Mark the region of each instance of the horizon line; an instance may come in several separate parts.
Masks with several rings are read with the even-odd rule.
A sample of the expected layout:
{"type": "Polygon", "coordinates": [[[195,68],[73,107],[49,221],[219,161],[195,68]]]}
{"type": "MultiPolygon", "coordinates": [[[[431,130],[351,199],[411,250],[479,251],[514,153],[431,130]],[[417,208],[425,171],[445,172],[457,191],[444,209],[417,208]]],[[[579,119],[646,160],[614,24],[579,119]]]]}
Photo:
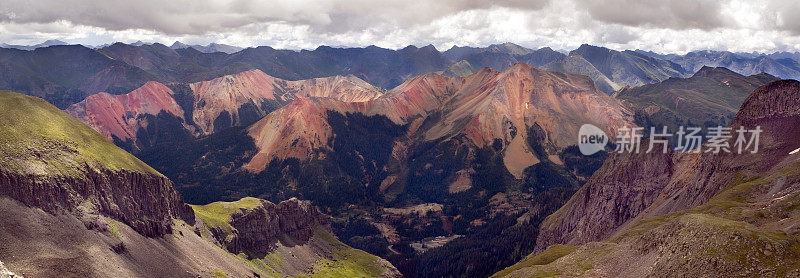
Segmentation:
{"type": "Polygon", "coordinates": [[[178,40],[169,45],[158,41],[146,41],[138,40],[134,42],[129,42],[117,41],[103,44],[95,45],[80,43],[71,43],[61,39],[49,39],[37,44],[14,44],[4,43],[0,44],[0,48],[15,49],[30,51],[40,48],[45,48],[53,46],[70,45],[78,45],[92,49],[99,49],[118,44],[134,46],[159,44],[171,48],[173,44],[180,43],[187,46],[181,49],[199,47],[209,47],[213,45],[217,45],[238,48],[238,50],[229,54],[252,48],[267,47],[277,50],[299,51],[314,51],[324,47],[338,49],[357,49],[376,48],[397,51],[411,47],[420,48],[432,47],[438,52],[443,53],[456,48],[468,48],[485,49],[494,46],[501,46],[509,44],[534,51],[540,50],[548,48],[554,51],[566,54],[585,46],[597,47],[621,52],[628,51],[640,51],[654,53],[660,55],[671,55],[669,54],[684,55],[694,52],[712,51],[721,52],[727,52],[735,54],[768,55],[779,53],[795,53],[800,54],[800,51],[776,50],[772,52],[764,52],[754,51],[750,52],[723,50],[706,48],[693,50],[684,52],[662,52],[637,48],[633,49],[619,49],[601,45],[595,45],[587,43],[582,43],[578,48],[572,49],[558,49],[548,46],[532,47],[509,41],[500,43],[495,43],[482,46],[472,46],[468,45],[460,46],[455,44],[447,50],[441,50],[431,43],[426,45],[410,44],[401,48],[397,48],[383,47],[375,45],[359,46],[329,45],[321,44],[312,49],[308,48],[276,48],[270,45],[252,45],[246,47],[215,42],[210,42],[206,44],[194,44],[184,43],[178,40]],[[54,45],[44,45],[50,42],[54,42],[59,43],[54,45]],[[33,49],[19,49],[22,48],[31,48],[37,47],[33,49]]]}

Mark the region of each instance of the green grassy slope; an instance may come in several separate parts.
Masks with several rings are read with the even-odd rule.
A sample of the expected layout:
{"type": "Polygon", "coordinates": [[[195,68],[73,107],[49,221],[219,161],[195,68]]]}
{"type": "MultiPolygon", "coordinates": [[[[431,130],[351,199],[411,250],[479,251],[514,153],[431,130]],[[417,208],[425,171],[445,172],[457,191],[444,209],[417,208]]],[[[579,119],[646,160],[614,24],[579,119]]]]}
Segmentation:
{"type": "Polygon", "coordinates": [[[197,217],[210,227],[217,227],[229,233],[234,229],[229,223],[231,214],[235,213],[242,209],[250,209],[254,208],[260,204],[260,200],[256,198],[248,197],[232,202],[216,202],[205,205],[190,205],[194,210],[197,217]]]}
{"type": "Polygon", "coordinates": [[[0,168],[24,174],[76,176],[82,174],[85,164],[95,169],[128,170],[159,175],[159,173],[138,159],[108,141],[101,135],[81,122],[41,99],[7,91],[0,91],[0,168]]]}
{"type": "Polygon", "coordinates": [[[312,272],[307,276],[312,277],[380,277],[385,271],[382,267],[377,257],[366,252],[347,246],[329,233],[320,229],[316,229],[315,238],[324,241],[332,247],[331,258],[319,260],[314,266],[312,272]]]}

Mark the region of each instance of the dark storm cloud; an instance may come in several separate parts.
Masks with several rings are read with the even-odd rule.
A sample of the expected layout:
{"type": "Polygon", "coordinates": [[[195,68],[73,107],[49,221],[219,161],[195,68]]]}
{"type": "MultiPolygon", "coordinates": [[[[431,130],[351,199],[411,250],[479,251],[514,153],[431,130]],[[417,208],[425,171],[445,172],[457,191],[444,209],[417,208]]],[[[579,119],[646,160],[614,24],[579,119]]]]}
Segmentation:
{"type": "Polygon", "coordinates": [[[747,51],[768,51],[779,46],[783,49],[800,49],[800,7],[795,0],[509,0],[494,1],[474,0],[234,0],[34,0],[0,0],[0,41],[15,44],[35,44],[48,39],[58,38],[73,43],[103,44],[118,41],[131,42],[139,40],[151,42],[171,43],[176,40],[192,43],[218,42],[243,46],[266,45],[295,49],[310,49],[320,45],[353,46],[377,45],[382,47],[399,48],[410,44],[425,45],[432,43],[438,48],[446,49],[454,45],[482,46],[509,41],[532,47],[550,46],[563,49],[575,48],[583,42],[622,49],[639,48],[660,51],[685,51],[708,48],[747,51]]]}
{"type": "Polygon", "coordinates": [[[585,8],[594,19],[604,22],[620,24],[630,26],[637,26],[656,27],[674,29],[688,29],[692,28],[705,29],[711,29],[726,26],[726,20],[722,17],[720,1],[714,0],[607,0],[603,1],[591,0],[577,0],[578,5],[585,8]]]}
{"type": "Polygon", "coordinates": [[[165,1],[151,0],[121,1],[117,0],[103,1],[70,0],[20,1],[16,0],[0,0],[0,5],[4,11],[0,13],[0,21],[16,23],[49,23],[63,20],[76,24],[103,28],[109,30],[143,29],[160,31],[169,34],[198,34],[217,31],[239,27],[268,18],[272,20],[282,20],[291,19],[300,22],[307,21],[309,13],[299,13],[295,10],[285,9],[279,5],[275,5],[271,12],[264,15],[235,11],[236,1],[219,2],[203,0],[198,1],[178,0],[165,1]]]}
{"type": "Polygon", "coordinates": [[[525,1],[515,0],[493,1],[459,0],[421,1],[417,0],[383,1],[346,0],[344,1],[336,1],[327,14],[331,21],[327,24],[310,25],[314,29],[323,32],[342,33],[350,31],[358,31],[385,24],[400,27],[410,27],[424,25],[443,17],[465,11],[502,7],[524,10],[538,10],[545,6],[549,0],[539,0],[525,1]]]}
{"type": "Polygon", "coordinates": [[[638,36],[632,32],[620,26],[612,26],[605,27],[603,31],[599,32],[597,40],[603,42],[619,44],[626,44],[638,38],[638,36]]]}
{"type": "Polygon", "coordinates": [[[769,22],[774,22],[775,26],[778,28],[792,32],[795,35],[800,35],[800,3],[793,0],[770,0],[767,5],[768,10],[772,12],[767,14],[769,22]]]}
{"type": "Polygon", "coordinates": [[[237,0],[212,1],[208,0],[174,0],[170,1],[154,0],[121,1],[53,0],[36,1],[0,0],[0,22],[27,23],[48,23],[64,20],[76,24],[103,28],[109,30],[143,29],[159,31],[168,34],[199,34],[226,31],[255,23],[279,22],[297,25],[307,25],[318,31],[339,33],[362,30],[376,25],[387,24],[404,27],[426,24],[438,18],[466,10],[505,7],[519,9],[539,9],[545,5],[547,0],[509,0],[492,2],[471,0],[411,1],[332,0],[310,1],[281,0],[277,1],[237,0]]]}

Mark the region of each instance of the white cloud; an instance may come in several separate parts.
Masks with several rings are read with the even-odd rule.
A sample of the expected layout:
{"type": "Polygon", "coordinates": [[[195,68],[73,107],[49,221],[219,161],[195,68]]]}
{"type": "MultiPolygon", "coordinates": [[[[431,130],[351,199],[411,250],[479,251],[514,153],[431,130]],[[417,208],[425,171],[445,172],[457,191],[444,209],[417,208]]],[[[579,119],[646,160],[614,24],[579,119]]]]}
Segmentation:
{"type": "Polygon", "coordinates": [[[400,48],[410,44],[421,45],[434,44],[440,51],[455,45],[481,46],[509,41],[530,47],[550,46],[555,49],[572,49],[585,42],[623,50],[637,48],[662,52],[684,52],[699,49],[715,49],[737,51],[757,51],[800,50],[800,9],[792,0],[617,0],[603,1],[585,0],[509,0],[492,3],[478,0],[447,0],[439,1],[405,0],[376,1],[366,0],[281,0],[269,1],[247,0],[140,0],[134,1],[42,0],[38,1],[0,0],[0,41],[12,44],[35,44],[47,39],[61,39],[69,42],[95,45],[117,41],[132,42],[139,40],[169,44],[176,40],[194,44],[216,42],[242,46],[268,45],[276,48],[309,49],[322,45],[358,47],[372,45],[391,48],[400,48]]]}

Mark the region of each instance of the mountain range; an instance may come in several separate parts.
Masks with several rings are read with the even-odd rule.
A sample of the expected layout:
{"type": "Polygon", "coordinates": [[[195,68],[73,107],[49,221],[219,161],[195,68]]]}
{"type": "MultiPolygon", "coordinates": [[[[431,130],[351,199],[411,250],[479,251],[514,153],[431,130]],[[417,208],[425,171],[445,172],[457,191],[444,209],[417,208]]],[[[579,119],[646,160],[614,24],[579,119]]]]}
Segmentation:
{"type": "MultiPolygon", "coordinates": [[[[154,115],[169,113],[189,135],[180,140],[145,145],[136,154],[177,182],[179,190],[193,202],[203,203],[220,198],[234,200],[244,195],[276,200],[297,196],[310,200],[333,216],[333,231],[351,245],[385,257],[408,276],[436,276],[459,272],[452,265],[471,265],[473,270],[462,275],[487,275],[501,268],[482,268],[473,254],[496,257],[510,265],[525,253],[503,253],[510,247],[537,252],[547,243],[547,225],[539,233],[523,232],[519,229],[537,227],[543,218],[557,209],[575,190],[610,183],[600,178],[620,179],[620,173],[598,174],[606,154],[584,157],[573,146],[580,124],[589,122],[603,128],[612,138],[619,126],[669,126],[705,122],[727,125],[750,91],[778,79],[765,74],[743,76],[726,69],[705,67],[689,78],[671,78],[660,83],[622,90],[612,97],[600,92],[587,77],[545,71],[520,63],[502,73],[488,68],[466,77],[445,77],[434,73],[415,77],[385,93],[354,77],[337,86],[294,86],[289,101],[276,102],[276,109],[256,121],[206,133],[192,133],[185,119],[206,114],[198,96],[205,94],[200,83],[186,86],[194,101],[191,115],[176,110],[175,93],[162,85],[164,99],[134,96],[159,84],[154,82],[118,98],[143,100],[140,104],[119,106],[137,108],[167,100],[172,104],[149,110],[118,111],[114,117],[151,118],[147,124],[134,124],[132,129],[147,134],[162,120],[151,119],[154,115]],[[419,250],[409,247],[431,236],[444,236],[448,238],[439,249],[419,250]],[[482,245],[492,242],[491,252],[470,242],[482,245]]],[[[307,84],[313,80],[281,81],[256,70],[219,78],[229,85],[212,90],[226,100],[238,100],[221,106],[234,113],[249,103],[268,100],[251,92],[281,92],[275,84],[307,84]]],[[[624,162],[622,167],[646,167],[626,170],[642,176],[631,180],[654,179],[671,174],[671,160],[653,164],[653,158],[619,157],[613,156],[602,165],[624,162]]],[[[69,108],[69,112],[103,132],[103,122],[87,120],[103,118],[93,111],[90,98],[69,108]]],[[[597,216],[609,220],[617,214],[597,216]]]]}
{"type": "MultiPolygon", "coordinates": [[[[588,77],[540,70],[520,63],[501,73],[488,68],[466,77],[446,77],[432,73],[412,78],[388,91],[380,90],[353,76],[290,81],[270,77],[258,69],[172,88],[153,81],[124,95],[96,94],[66,110],[176,181],[179,189],[193,204],[252,196],[276,201],[295,196],[309,200],[334,216],[333,229],[347,243],[406,265],[405,271],[424,265],[432,268],[419,273],[420,277],[455,270],[446,262],[433,259],[417,263],[418,252],[406,248],[429,237],[442,235],[462,244],[480,236],[499,237],[495,230],[518,229],[510,221],[531,210],[546,212],[554,209],[591,174],[586,170],[570,173],[584,158],[562,158],[582,123],[590,122],[613,134],[615,129],[633,122],[632,112],[615,99],[596,89],[588,77]],[[423,215],[410,213],[423,208],[438,208],[423,215]],[[258,108],[269,106],[278,110],[262,112],[258,108]]],[[[496,253],[509,262],[519,259],[516,254],[503,254],[515,237],[497,243],[496,253]]],[[[497,268],[488,266],[464,274],[491,273],[497,268]]],[[[466,246],[450,251],[464,254],[480,246],[466,246]]],[[[532,240],[532,233],[519,233],[515,238],[532,240]]],[[[455,256],[458,260],[474,264],[473,258],[455,256]]],[[[536,226],[539,220],[532,220],[525,225],[536,226]]]]}
{"type": "Polygon", "coordinates": [[[617,51],[606,48],[584,45],[566,54],[547,48],[533,50],[509,43],[488,46],[484,48],[470,47],[454,47],[442,53],[431,45],[420,48],[414,46],[393,50],[371,46],[364,48],[336,48],[321,46],[314,50],[279,50],[264,46],[238,50],[219,44],[211,44],[206,47],[187,46],[176,42],[171,48],[162,44],[129,44],[117,43],[97,48],[50,44],[54,45],[24,50],[10,48],[0,49],[0,67],[4,77],[1,87],[44,98],[59,107],[64,108],[98,92],[117,94],[126,93],[150,80],[165,83],[193,83],[253,69],[258,69],[274,77],[289,80],[297,80],[340,75],[353,75],[375,86],[390,89],[415,76],[435,72],[448,76],[467,76],[487,66],[501,72],[520,62],[546,70],[590,76],[600,90],[610,94],[627,86],[632,87],[659,82],[672,77],[689,77],[703,66],[724,67],[743,75],[753,75],[763,72],[784,79],[800,79],[797,56],[790,53],[776,53],[768,55],[743,54],[720,51],[699,51],[681,55],[664,55],[642,51],[617,51]],[[216,49],[222,52],[214,52],[206,49],[216,49]]]}
{"type": "Polygon", "coordinates": [[[0,259],[11,271],[53,276],[54,262],[41,255],[58,244],[26,220],[61,227],[60,237],[83,236],[85,245],[104,251],[90,256],[74,246],[59,246],[65,257],[75,255],[85,276],[155,276],[166,273],[208,276],[222,271],[232,276],[274,275],[452,277],[579,275],[714,275],[700,270],[718,268],[728,275],[754,275],[753,268],[780,276],[795,273],[793,264],[779,262],[794,257],[793,203],[782,199],[792,193],[798,84],[791,70],[792,53],[759,54],[695,52],[684,55],[665,55],[641,51],[617,51],[585,44],[567,54],[547,48],[534,50],[508,43],[481,48],[455,47],[442,53],[431,46],[399,49],[321,47],[312,51],[277,50],[267,47],[249,48],[233,53],[204,53],[191,47],[119,43],[95,49],[78,46],[51,46],[32,50],[0,49],[0,64],[9,78],[0,85],[40,97],[66,112],[35,98],[4,91],[1,130],[9,130],[1,157],[6,187],[1,200],[9,213],[0,227],[32,227],[24,231],[0,228],[0,237],[30,239],[13,241],[0,259]],[[677,153],[582,155],[576,145],[581,125],[593,124],[614,139],[622,127],[761,125],[765,130],[762,152],[740,156],[677,153]],[[190,259],[174,270],[155,265],[155,259],[190,256],[201,251],[205,259],[190,259]],[[98,260],[107,257],[120,267],[113,271],[98,268],[98,260]],[[702,246],[709,256],[695,254],[684,246],[702,246]],[[621,268],[631,261],[656,268],[621,268]],[[732,244],[730,238],[746,239],[742,246],[732,244]],[[168,252],[158,251],[155,246],[167,246],[168,252]],[[37,263],[49,265],[37,271],[37,263]]]}
{"type": "Polygon", "coordinates": [[[296,81],[289,81],[269,76],[259,70],[252,70],[190,84],[174,83],[167,86],[157,82],[151,81],[127,94],[113,95],[106,93],[95,94],[67,108],[68,113],[80,119],[94,128],[111,140],[126,146],[133,151],[145,146],[153,145],[160,141],[189,136],[196,137],[209,134],[235,126],[246,126],[251,124],[278,108],[300,97],[321,97],[353,102],[371,99],[381,94],[382,90],[367,83],[353,76],[320,78],[296,81]],[[166,130],[170,135],[159,134],[166,130]],[[163,135],[168,138],[158,138],[163,135]]]}
{"type": "Polygon", "coordinates": [[[508,43],[500,45],[493,45],[486,48],[453,48],[443,53],[453,60],[465,61],[473,72],[476,68],[491,67],[497,70],[504,70],[514,64],[521,62],[547,70],[584,75],[588,76],[594,80],[596,86],[604,92],[611,93],[625,86],[638,86],[662,81],[670,77],[679,77],[684,76],[688,73],[679,65],[658,57],[644,55],[631,51],[618,51],[584,44],[577,49],[565,54],[558,52],[546,47],[536,50],[527,49],[513,44],[508,43]]]}
{"type": "Polygon", "coordinates": [[[69,45],[66,42],[58,40],[47,40],[39,44],[33,45],[12,45],[4,43],[0,44],[0,47],[5,48],[24,50],[29,50],[27,51],[33,50],[38,48],[42,48],[51,46],[64,45],[69,45]]]}
{"type": "Polygon", "coordinates": [[[671,78],[656,84],[622,90],[612,97],[600,91],[589,77],[544,71],[519,62],[502,73],[487,67],[466,77],[447,77],[436,74],[420,75],[386,92],[354,76],[289,81],[270,76],[257,69],[188,84],[149,82],[125,95],[95,94],[66,110],[177,182],[178,189],[194,204],[253,196],[277,202],[295,196],[311,201],[333,216],[332,231],[348,244],[390,259],[406,276],[435,276],[458,272],[456,265],[472,265],[463,275],[487,275],[503,268],[482,265],[471,254],[500,258],[507,266],[534,250],[537,234],[519,229],[535,229],[543,218],[555,210],[599,168],[606,155],[581,156],[573,146],[580,124],[593,123],[612,137],[618,128],[632,125],[653,126],[714,120],[727,125],[731,113],[749,91],[777,79],[768,75],[743,76],[722,68],[705,68],[690,78],[671,78]],[[436,235],[448,237],[441,248],[422,251],[409,247],[436,235]],[[673,107],[675,98],[717,109],[699,115],[696,108],[673,107]],[[494,242],[490,251],[484,251],[486,242],[494,242]],[[522,252],[507,252],[508,248],[521,248],[522,252]],[[717,108],[719,103],[729,103],[724,109],[717,108]]]}
{"type": "Polygon", "coordinates": [[[238,52],[244,49],[244,48],[229,45],[214,43],[210,43],[206,46],[198,45],[189,45],[176,41],[169,47],[172,49],[181,49],[192,48],[201,52],[206,53],[210,53],[221,52],[231,54],[238,52]]]}

